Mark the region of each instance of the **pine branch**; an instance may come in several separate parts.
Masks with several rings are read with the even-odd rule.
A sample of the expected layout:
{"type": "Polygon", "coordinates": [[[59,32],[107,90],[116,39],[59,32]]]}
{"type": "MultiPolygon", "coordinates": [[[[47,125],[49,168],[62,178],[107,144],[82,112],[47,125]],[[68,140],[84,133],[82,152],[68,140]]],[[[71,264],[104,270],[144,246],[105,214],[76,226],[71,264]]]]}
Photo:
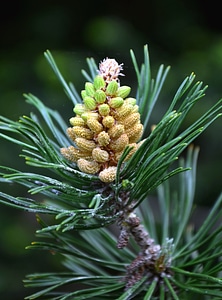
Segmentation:
{"type": "Polygon", "coordinates": [[[123,67],[114,60],[108,58],[100,62],[98,69],[94,58],[87,58],[89,72],[82,70],[82,74],[86,79],[85,89],[79,95],[73,83],[67,83],[60,71],[50,51],[45,51],[45,56],[67,95],[74,105],[75,116],[70,119],[71,128],[66,129],[66,123],[58,112],[49,108],[32,94],[24,95],[27,102],[36,108],[38,113],[22,117],[16,122],[0,116],[0,137],[20,146],[22,150],[22,156],[30,167],[30,173],[16,170],[9,166],[0,166],[1,183],[15,183],[25,187],[30,197],[20,197],[0,192],[0,202],[7,205],[43,215],[54,215],[55,224],[48,224],[37,215],[38,221],[41,227],[37,232],[38,241],[31,244],[27,249],[44,250],[59,254],[65,271],[40,274],[30,274],[24,282],[26,286],[38,288],[40,290],[26,299],[46,298],[51,299],[106,299],[188,299],[187,295],[199,295],[205,300],[208,296],[220,297],[222,283],[221,278],[221,243],[222,226],[215,226],[217,221],[221,220],[221,211],[222,194],[218,199],[202,226],[195,232],[189,222],[193,210],[198,149],[189,145],[207,128],[221,116],[222,100],[220,100],[191,124],[181,129],[190,111],[204,97],[207,86],[203,87],[203,82],[195,82],[195,77],[193,73],[184,80],[177,90],[167,111],[153,128],[148,136],[143,135],[148,132],[150,116],[161,92],[169,69],[161,65],[154,80],[151,76],[148,47],[144,46],[144,62],[139,68],[134,52],[130,51],[138,82],[136,99],[129,96],[131,87],[119,85],[123,67]],[[161,220],[157,220],[149,195],[156,190],[161,220]],[[179,178],[177,191],[172,190],[171,176],[179,178]],[[62,289],[64,285],[70,285],[70,290],[65,293],[62,289]],[[179,156],[188,148],[186,160],[179,156]],[[73,285],[82,284],[82,289],[73,289],[73,285]],[[36,194],[44,196],[35,200],[31,197],[36,194]],[[117,230],[118,234],[113,234],[112,229],[117,230]]]}

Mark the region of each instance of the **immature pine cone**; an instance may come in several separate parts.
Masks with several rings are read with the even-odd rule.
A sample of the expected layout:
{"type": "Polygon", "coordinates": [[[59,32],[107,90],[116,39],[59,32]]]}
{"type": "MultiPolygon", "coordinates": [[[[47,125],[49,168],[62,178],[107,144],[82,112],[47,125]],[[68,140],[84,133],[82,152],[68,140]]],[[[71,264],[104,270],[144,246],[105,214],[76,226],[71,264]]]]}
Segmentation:
{"type": "Polygon", "coordinates": [[[127,97],[132,89],[128,86],[120,86],[119,76],[124,74],[121,73],[122,68],[122,64],[118,65],[115,59],[107,59],[102,60],[99,66],[99,73],[95,78],[93,83],[89,82],[85,82],[85,89],[80,92],[84,103],[75,105],[74,110],[76,115],[70,119],[71,127],[66,130],[68,135],[75,145],[67,148],[62,148],[61,152],[64,157],[70,161],[76,163],[81,171],[90,174],[97,174],[102,182],[111,182],[115,180],[118,161],[127,145],[134,147],[126,158],[127,161],[140,145],[136,143],[140,138],[143,131],[143,126],[140,122],[140,116],[135,98],[127,97]]]}

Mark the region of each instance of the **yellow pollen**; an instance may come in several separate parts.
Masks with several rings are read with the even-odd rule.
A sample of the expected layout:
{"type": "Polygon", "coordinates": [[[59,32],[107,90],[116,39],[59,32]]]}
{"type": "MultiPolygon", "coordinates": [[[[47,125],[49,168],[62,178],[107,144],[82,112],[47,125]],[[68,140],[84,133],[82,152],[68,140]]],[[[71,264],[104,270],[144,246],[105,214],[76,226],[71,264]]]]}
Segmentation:
{"type": "Polygon", "coordinates": [[[67,129],[67,133],[73,145],[66,148],[61,148],[61,153],[68,161],[76,163],[81,172],[92,174],[97,174],[101,181],[109,183],[115,180],[117,167],[118,162],[126,146],[128,145],[133,147],[124,161],[127,161],[139,147],[141,143],[137,143],[143,134],[143,126],[140,121],[139,107],[136,104],[136,99],[129,96],[131,89],[129,86],[121,86],[119,78],[122,74],[122,64],[118,64],[115,60],[107,58],[100,63],[98,74],[92,82],[86,82],[84,88],[81,92],[83,103],[79,103],[75,105],[74,110],[75,116],[70,118],[71,127],[67,129]]]}
{"type": "Polygon", "coordinates": [[[98,163],[92,160],[93,161],[89,161],[85,159],[80,158],[77,162],[77,164],[80,170],[85,173],[91,174],[95,174],[99,171],[100,167],[98,163]]]}
{"type": "Polygon", "coordinates": [[[100,172],[99,175],[100,180],[107,183],[112,182],[115,180],[117,168],[118,167],[112,166],[110,167],[109,167],[100,172]]]}

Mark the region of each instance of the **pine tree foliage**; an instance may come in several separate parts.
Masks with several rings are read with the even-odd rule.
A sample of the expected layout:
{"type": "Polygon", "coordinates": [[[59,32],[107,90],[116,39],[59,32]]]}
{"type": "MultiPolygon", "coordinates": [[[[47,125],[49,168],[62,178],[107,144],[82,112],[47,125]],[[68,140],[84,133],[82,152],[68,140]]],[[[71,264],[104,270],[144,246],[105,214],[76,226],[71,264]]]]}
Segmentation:
{"type": "MultiPolygon", "coordinates": [[[[0,137],[20,146],[22,150],[21,155],[30,167],[30,172],[17,171],[10,166],[0,166],[1,184],[16,183],[27,188],[29,197],[20,197],[0,192],[0,202],[36,214],[40,227],[36,234],[38,241],[32,243],[27,249],[45,250],[58,255],[64,268],[63,272],[53,273],[31,274],[24,280],[25,286],[37,289],[28,299],[161,299],[190,299],[194,294],[197,299],[221,299],[222,287],[221,271],[222,267],[222,242],[221,209],[222,195],[219,196],[207,218],[197,231],[190,222],[194,204],[196,170],[198,151],[191,143],[221,115],[222,101],[218,102],[186,128],[182,129],[184,122],[190,111],[203,98],[207,87],[201,82],[196,82],[193,73],[182,82],[175,94],[168,109],[151,131],[150,117],[161,92],[170,68],[161,65],[154,80],[151,75],[148,48],[144,46],[144,63],[139,67],[133,50],[130,52],[138,83],[136,97],[145,133],[150,132],[149,136],[143,136],[141,145],[128,161],[124,160],[133,148],[127,146],[118,162],[115,181],[108,183],[102,182],[96,174],[87,174],[81,171],[75,163],[71,163],[61,155],[60,149],[71,144],[66,132],[67,123],[58,112],[46,106],[42,101],[32,94],[24,94],[26,101],[37,109],[37,114],[32,113],[28,116],[22,116],[17,122],[0,116],[0,137]],[[44,219],[44,215],[52,215],[55,222],[48,224],[44,219]],[[154,193],[158,202],[158,219],[153,201],[154,193]],[[188,147],[186,160],[180,156],[188,147]],[[171,177],[178,180],[176,190],[171,177]],[[43,196],[36,200],[35,194],[43,196]]],[[[73,83],[67,83],[61,73],[51,53],[47,50],[44,55],[74,106],[82,101],[73,83]]],[[[97,65],[93,58],[87,59],[89,71],[81,71],[87,81],[92,82],[97,74],[97,65]]]]}

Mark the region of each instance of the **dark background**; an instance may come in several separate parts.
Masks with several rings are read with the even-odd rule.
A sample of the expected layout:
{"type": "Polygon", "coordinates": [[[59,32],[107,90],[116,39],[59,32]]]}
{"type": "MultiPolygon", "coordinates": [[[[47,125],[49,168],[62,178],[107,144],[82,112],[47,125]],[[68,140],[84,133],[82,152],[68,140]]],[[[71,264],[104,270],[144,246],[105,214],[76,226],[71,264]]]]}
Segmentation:
{"type": "MultiPolygon", "coordinates": [[[[23,93],[32,93],[41,99],[50,107],[59,110],[67,121],[72,114],[72,106],[64,94],[61,87],[43,56],[43,52],[47,49],[51,51],[63,74],[66,79],[75,83],[76,88],[80,91],[83,87],[84,79],[81,74],[81,69],[86,67],[85,58],[93,56],[97,62],[106,57],[114,57],[119,63],[123,62],[128,85],[133,85],[135,77],[130,59],[129,50],[133,49],[139,61],[143,60],[143,46],[148,43],[153,77],[154,77],[160,64],[171,65],[171,70],[165,85],[165,93],[161,93],[161,101],[154,115],[154,122],[160,118],[173,96],[177,88],[184,78],[192,72],[196,74],[197,78],[209,86],[206,96],[187,122],[199,115],[216,102],[222,95],[222,33],[221,10],[217,1],[190,0],[184,1],[171,0],[167,1],[120,1],[116,2],[104,1],[24,1],[8,2],[1,6],[0,15],[0,114],[15,120],[21,115],[28,114],[33,109],[24,101],[23,93]]],[[[53,271],[54,264],[57,269],[56,260],[52,256],[46,253],[41,254],[25,250],[25,246],[35,239],[34,233],[38,226],[33,215],[2,206],[0,212],[0,299],[22,299],[32,291],[23,288],[22,281],[26,274],[34,272],[53,271]]],[[[195,143],[201,147],[198,170],[196,201],[200,206],[211,206],[221,190],[221,155],[222,151],[221,130],[221,120],[217,120],[195,143]]],[[[23,159],[18,157],[19,149],[7,142],[0,140],[0,164],[16,168],[25,169],[23,159]]],[[[20,187],[10,186],[10,192],[21,196],[23,191],[20,187]]],[[[8,191],[8,187],[1,185],[1,191],[8,191]]]]}

